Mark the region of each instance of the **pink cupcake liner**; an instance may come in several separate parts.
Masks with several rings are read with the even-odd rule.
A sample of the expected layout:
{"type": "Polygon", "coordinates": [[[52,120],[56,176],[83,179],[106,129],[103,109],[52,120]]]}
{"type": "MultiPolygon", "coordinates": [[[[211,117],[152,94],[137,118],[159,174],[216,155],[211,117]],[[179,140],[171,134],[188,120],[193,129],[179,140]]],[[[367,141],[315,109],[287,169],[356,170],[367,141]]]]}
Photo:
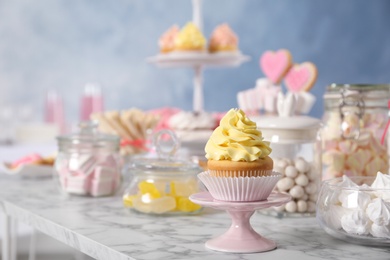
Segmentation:
{"type": "Polygon", "coordinates": [[[272,191],[278,181],[281,177],[281,174],[276,172],[271,172],[271,174],[267,176],[249,177],[220,177],[210,176],[209,172],[206,171],[199,174],[198,173],[198,177],[206,187],[214,199],[224,201],[233,201],[240,202],[257,201],[266,200],[272,191]]]}

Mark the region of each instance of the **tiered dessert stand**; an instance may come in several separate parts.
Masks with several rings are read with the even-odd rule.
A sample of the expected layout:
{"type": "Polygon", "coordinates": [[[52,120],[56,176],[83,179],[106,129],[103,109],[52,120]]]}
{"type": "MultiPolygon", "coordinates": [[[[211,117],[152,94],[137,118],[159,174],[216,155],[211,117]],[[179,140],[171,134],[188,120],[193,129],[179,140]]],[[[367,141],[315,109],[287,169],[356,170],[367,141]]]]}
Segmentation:
{"type": "MultiPolygon", "coordinates": [[[[250,59],[249,57],[244,55],[239,52],[225,53],[219,53],[213,54],[206,52],[174,52],[166,54],[160,54],[148,58],[147,61],[156,65],[162,68],[187,67],[193,68],[194,72],[194,76],[193,83],[194,87],[193,102],[193,112],[198,113],[203,112],[204,108],[203,95],[203,69],[207,67],[233,67],[238,66],[250,59]]],[[[202,14],[201,10],[202,0],[192,0],[193,10],[193,23],[202,31],[202,14]]]]}

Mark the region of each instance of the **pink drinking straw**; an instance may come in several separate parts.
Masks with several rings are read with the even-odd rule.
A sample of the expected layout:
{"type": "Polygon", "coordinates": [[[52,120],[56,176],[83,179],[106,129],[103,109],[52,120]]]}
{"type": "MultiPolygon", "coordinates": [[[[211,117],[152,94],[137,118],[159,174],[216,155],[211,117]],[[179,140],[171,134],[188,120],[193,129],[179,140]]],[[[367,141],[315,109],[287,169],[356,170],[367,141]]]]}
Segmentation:
{"type": "Polygon", "coordinates": [[[103,112],[104,108],[104,102],[100,87],[98,85],[89,83],[85,86],[83,95],[81,99],[81,106],[80,117],[81,121],[86,121],[90,119],[90,115],[93,113],[99,112],[103,112]]]}
{"type": "MultiPolygon", "coordinates": [[[[389,119],[384,130],[384,132],[381,139],[381,144],[384,145],[385,138],[387,134],[390,123],[390,121],[389,119]]],[[[388,102],[388,108],[390,111],[390,99],[388,102]]]]}

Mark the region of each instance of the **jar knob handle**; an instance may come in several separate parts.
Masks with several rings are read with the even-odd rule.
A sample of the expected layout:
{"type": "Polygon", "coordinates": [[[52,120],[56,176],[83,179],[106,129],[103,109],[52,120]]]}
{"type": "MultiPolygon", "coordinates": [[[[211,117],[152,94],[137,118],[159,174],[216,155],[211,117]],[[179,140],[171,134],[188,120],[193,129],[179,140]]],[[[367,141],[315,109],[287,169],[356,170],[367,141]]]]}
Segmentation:
{"type": "Polygon", "coordinates": [[[165,129],[158,131],[153,137],[153,144],[155,148],[157,153],[160,158],[169,159],[175,155],[180,146],[180,142],[176,134],[172,131],[167,129],[165,129]]]}

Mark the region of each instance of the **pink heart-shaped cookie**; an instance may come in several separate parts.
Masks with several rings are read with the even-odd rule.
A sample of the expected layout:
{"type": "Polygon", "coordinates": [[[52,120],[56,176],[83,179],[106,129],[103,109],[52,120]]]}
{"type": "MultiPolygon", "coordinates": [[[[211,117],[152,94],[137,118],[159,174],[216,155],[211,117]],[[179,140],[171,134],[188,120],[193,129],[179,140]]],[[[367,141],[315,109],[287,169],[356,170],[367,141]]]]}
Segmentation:
{"type": "Polygon", "coordinates": [[[265,76],[275,84],[278,84],[286,74],[290,68],[292,64],[292,57],[289,51],[284,49],[281,49],[275,52],[271,51],[267,51],[261,56],[260,61],[260,66],[265,76]]]}
{"type": "Polygon", "coordinates": [[[295,92],[308,91],[311,89],[315,82],[317,78],[317,69],[315,65],[313,63],[309,62],[305,62],[301,64],[295,64],[288,72],[285,78],[285,83],[287,87],[291,92],[295,92]]]}

